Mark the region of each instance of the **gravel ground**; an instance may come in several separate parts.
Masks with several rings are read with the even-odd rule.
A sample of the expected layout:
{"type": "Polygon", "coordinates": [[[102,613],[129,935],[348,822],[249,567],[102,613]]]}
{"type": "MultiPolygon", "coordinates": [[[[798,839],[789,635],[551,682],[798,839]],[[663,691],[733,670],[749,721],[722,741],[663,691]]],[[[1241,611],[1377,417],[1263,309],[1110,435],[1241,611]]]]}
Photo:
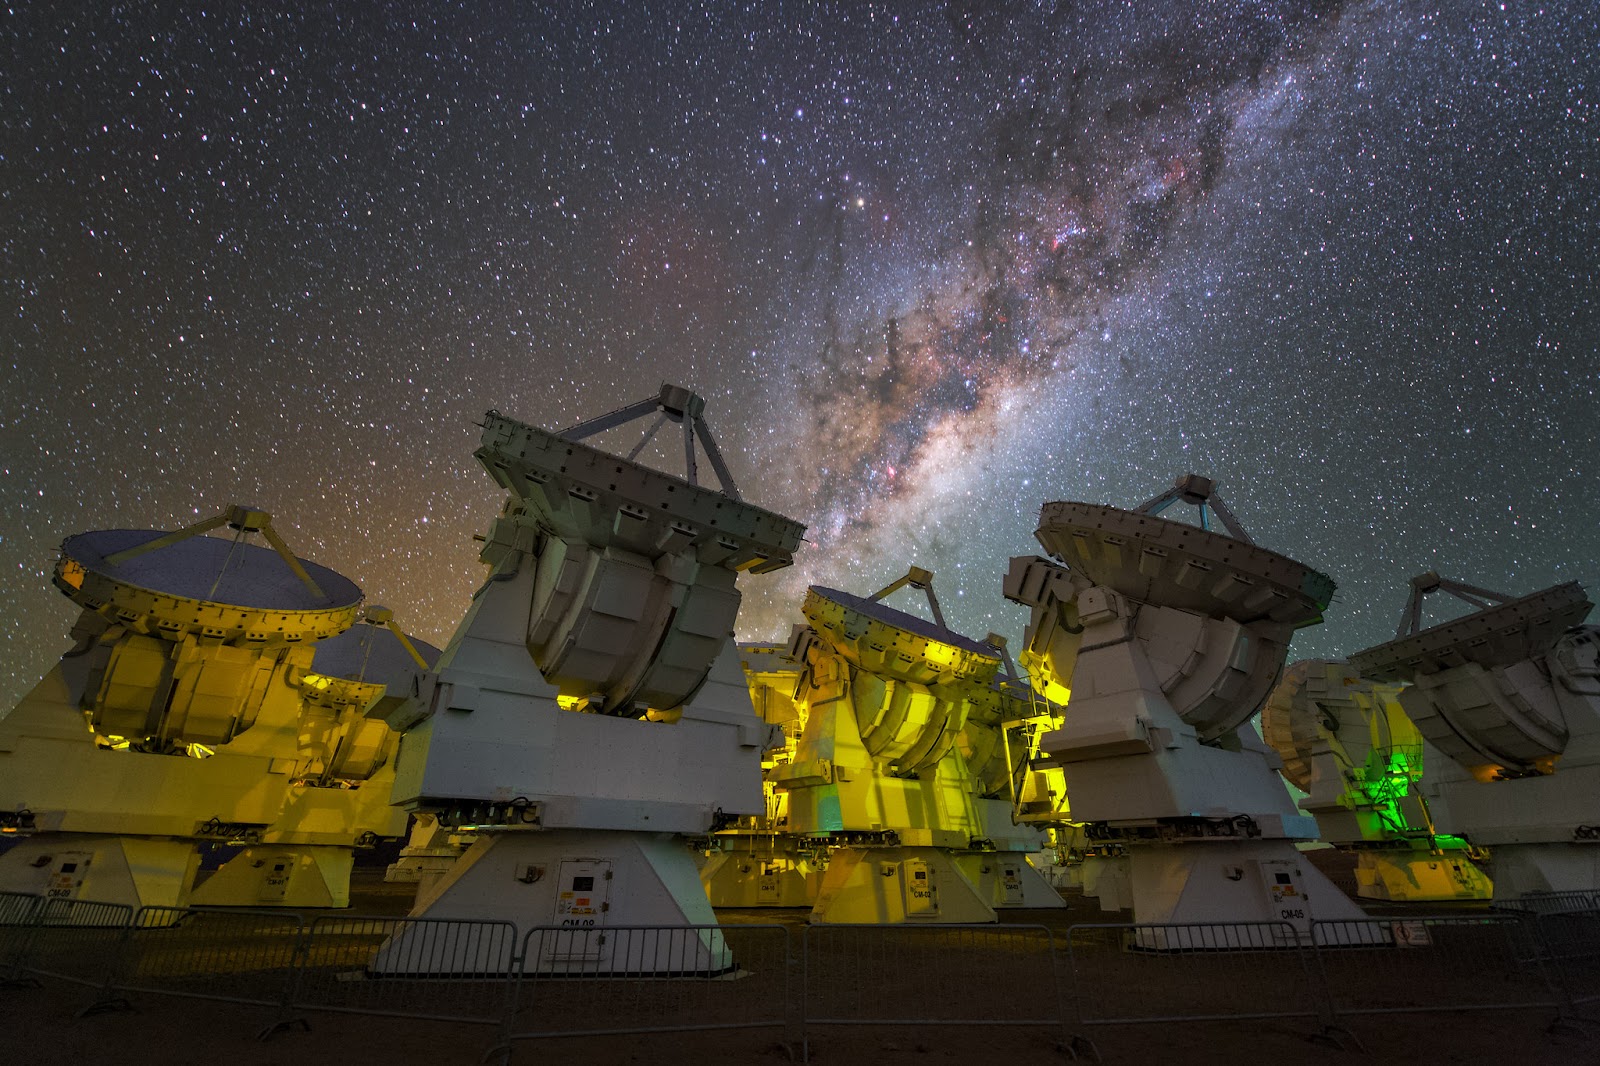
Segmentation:
{"type": "MultiPolygon", "coordinates": [[[[841,952],[810,978],[813,1001],[834,1017],[888,1013],[905,1004],[902,1016],[1035,1019],[1051,1016],[1055,979],[1068,999],[1131,1018],[1185,1010],[1269,1009],[1300,1003],[1307,975],[1280,952],[1170,958],[1125,953],[1114,940],[1080,947],[1076,983],[1069,959],[1051,959],[1042,936],[1000,926],[980,961],[949,945],[931,949],[891,935],[854,954],[815,937],[815,958],[841,952]]],[[[262,1043],[255,1034],[277,1016],[271,1008],[132,993],[133,1010],[74,1017],[96,994],[84,986],[47,978],[39,987],[0,989],[0,1066],[69,1063],[75,1066],[303,1066],[307,1063],[444,1066],[475,1064],[496,1038],[493,1028],[425,1020],[318,1012],[306,1016],[310,1029],[293,1027],[262,1043]]],[[[774,998],[796,999],[803,976],[797,961],[785,968],[753,947],[764,931],[738,928],[777,922],[790,927],[798,946],[804,911],[735,911],[723,915],[731,943],[753,972],[731,983],[655,982],[585,984],[573,981],[525,983],[517,1028],[550,1030],[640,1017],[644,1009],[669,1019],[674,1005],[692,1013],[703,995],[744,1003],[727,1020],[764,1018],[774,998]]],[[[1588,1033],[1546,1031],[1555,1013],[1545,1006],[1515,1009],[1363,1015],[1345,1021],[1375,1061],[1445,1063],[1514,1060],[1521,1066],[1600,1062],[1600,1026],[1588,1033]]],[[[1068,1028],[1091,1037],[1106,1063],[1353,1063],[1356,1055],[1309,1039],[1319,1024],[1313,1017],[1216,1022],[1136,1023],[1068,1028]]],[[[812,1061],[824,1063],[1062,1062],[1060,1027],[1037,1025],[813,1025],[808,1034],[812,1061]]],[[[730,1062],[783,1063],[799,1058],[799,1030],[777,1028],[517,1041],[513,1062],[644,1063],[661,1066],[730,1062]]],[[[1425,954],[1391,950],[1343,959],[1336,980],[1355,983],[1345,1001],[1370,1006],[1428,1006],[1437,988],[1425,954]]],[[[1507,983],[1493,966],[1471,968],[1483,945],[1469,940],[1447,957],[1452,993],[1480,1002],[1513,1001],[1533,986],[1507,983]]],[[[353,891],[354,913],[399,916],[409,907],[410,891],[360,870],[353,891]]],[[[1043,924],[1060,938],[1072,923],[1127,920],[1100,912],[1093,902],[1072,895],[1065,910],[1008,913],[1008,925],[1043,924]]],[[[426,1012],[431,1001],[412,995],[384,1000],[402,1012],[426,1012]]],[[[241,975],[229,972],[188,987],[225,988],[241,975]]],[[[447,990],[468,997],[495,993],[458,987],[447,990]]],[[[1433,908],[1469,914],[1483,908],[1433,908]]],[[[235,965],[223,953],[218,968],[235,965]]]]}

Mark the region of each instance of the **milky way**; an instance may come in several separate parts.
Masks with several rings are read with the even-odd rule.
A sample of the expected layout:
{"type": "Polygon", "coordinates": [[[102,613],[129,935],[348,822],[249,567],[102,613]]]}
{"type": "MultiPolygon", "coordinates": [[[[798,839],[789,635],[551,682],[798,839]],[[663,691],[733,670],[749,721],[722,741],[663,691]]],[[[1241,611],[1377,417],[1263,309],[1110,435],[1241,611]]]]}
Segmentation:
{"type": "Polygon", "coordinates": [[[225,14],[201,6],[7,11],[0,79],[0,279],[11,299],[0,393],[0,703],[32,684],[64,646],[73,608],[47,585],[55,547],[66,534],[106,526],[173,526],[238,499],[271,509],[296,550],[349,576],[430,641],[445,641],[481,574],[472,540],[499,505],[470,451],[484,409],[557,428],[652,393],[662,379],[696,387],[745,496],[810,524],[796,568],[747,583],[741,636],[781,636],[808,582],[871,592],[913,563],[930,568],[955,626],[1020,636],[1023,614],[998,596],[1007,556],[1029,552],[1040,502],[1066,498],[1134,505],[1189,469],[1211,474],[1258,541],[1328,572],[1342,587],[1325,625],[1296,637],[1297,654],[1343,654],[1392,633],[1405,578],[1427,568],[1514,593],[1575,577],[1600,592],[1600,513],[1592,487],[1600,440],[1598,24],[1587,5],[1330,3],[1066,4],[731,4],[393,5],[380,14],[298,3],[225,14]]]}
{"type": "Polygon", "coordinates": [[[1086,355],[1073,341],[1103,318],[1111,301],[1150,282],[1165,243],[1228,171],[1228,134],[1242,113],[1313,61],[1318,33],[1337,23],[1337,11],[1308,12],[1284,4],[1285,10],[1217,11],[1193,25],[1151,26],[1123,11],[1071,12],[1063,9],[1006,18],[953,14],[953,63],[979,79],[1003,65],[1010,90],[974,124],[970,154],[955,179],[960,185],[956,248],[886,249],[882,258],[924,257],[937,267],[937,281],[884,294],[884,317],[850,324],[837,307],[844,296],[862,290],[860,259],[872,260],[884,228],[904,207],[853,196],[848,182],[825,202],[834,228],[813,238],[826,249],[817,320],[827,334],[801,390],[806,448],[837,453],[805,485],[818,506],[818,545],[869,555],[857,541],[877,518],[939,474],[930,443],[945,432],[985,446],[993,442],[1006,398],[1086,355]]]}

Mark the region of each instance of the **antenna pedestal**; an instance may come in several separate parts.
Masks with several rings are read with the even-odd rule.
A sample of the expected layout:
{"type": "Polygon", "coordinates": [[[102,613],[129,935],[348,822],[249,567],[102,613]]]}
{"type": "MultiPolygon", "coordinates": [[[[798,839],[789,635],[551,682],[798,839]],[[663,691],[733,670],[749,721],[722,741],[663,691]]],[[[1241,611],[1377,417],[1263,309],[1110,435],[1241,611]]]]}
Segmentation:
{"type": "Polygon", "coordinates": [[[700,871],[700,877],[712,906],[716,908],[813,907],[820,889],[824,868],[815,855],[817,849],[804,846],[797,838],[787,832],[760,831],[727,831],[716,834],[717,850],[711,852],[700,871]]]}
{"type": "MultiPolygon", "coordinates": [[[[484,832],[437,884],[419,896],[413,916],[470,920],[506,920],[513,914],[522,916],[522,927],[551,926],[530,936],[524,972],[549,975],[718,976],[734,969],[734,961],[700,885],[692,853],[671,833],[559,829],[546,831],[484,832]],[[647,933],[618,931],[620,927],[655,927],[647,933]]],[[[379,974],[439,973],[442,965],[459,976],[503,974],[507,963],[493,954],[508,946],[498,943],[478,945],[441,960],[429,951],[430,928],[422,925],[404,927],[388,939],[369,966],[379,974]]]]}
{"type": "Polygon", "coordinates": [[[349,906],[349,882],[355,850],[351,846],[251,844],[215,872],[190,895],[194,906],[277,906],[297,908],[343,908],[349,906]]]}
{"type": "Polygon", "coordinates": [[[147,906],[182,907],[190,904],[190,891],[198,871],[200,856],[191,840],[137,835],[102,835],[91,833],[43,833],[20,841],[6,852],[4,865],[0,867],[0,891],[25,893],[64,899],[76,899],[125,904],[136,908],[147,906]]]}

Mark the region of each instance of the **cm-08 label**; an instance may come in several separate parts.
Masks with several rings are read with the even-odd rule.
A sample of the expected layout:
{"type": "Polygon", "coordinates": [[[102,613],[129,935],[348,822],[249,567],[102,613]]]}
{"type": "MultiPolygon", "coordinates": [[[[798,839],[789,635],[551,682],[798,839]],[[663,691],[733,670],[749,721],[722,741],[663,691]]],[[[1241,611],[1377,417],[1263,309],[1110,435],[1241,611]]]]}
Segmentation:
{"type": "Polygon", "coordinates": [[[562,927],[585,928],[597,926],[600,916],[608,909],[609,863],[598,861],[569,861],[562,862],[555,907],[555,923],[562,927]]]}

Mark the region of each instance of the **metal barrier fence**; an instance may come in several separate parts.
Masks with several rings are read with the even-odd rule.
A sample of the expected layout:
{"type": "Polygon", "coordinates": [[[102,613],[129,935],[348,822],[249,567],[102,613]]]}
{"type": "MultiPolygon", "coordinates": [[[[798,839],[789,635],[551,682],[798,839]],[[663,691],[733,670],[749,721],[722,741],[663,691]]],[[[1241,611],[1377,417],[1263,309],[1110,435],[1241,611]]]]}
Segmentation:
{"type": "Polygon", "coordinates": [[[1547,968],[1548,976],[1563,998],[1566,1013],[1574,1013],[1577,1008],[1600,1002],[1600,913],[1590,911],[1541,914],[1534,918],[1541,960],[1547,968]]]}
{"type": "Polygon", "coordinates": [[[44,898],[35,909],[25,949],[27,970],[35,977],[43,976],[94,987],[103,986],[108,973],[109,961],[117,956],[118,946],[133,916],[133,907],[122,904],[81,900],[44,898]]]}
{"type": "Polygon", "coordinates": [[[1057,1031],[1066,1047],[1058,957],[1051,930],[1041,925],[812,925],[804,928],[801,1039],[802,1052],[809,1062],[811,1027],[878,1025],[935,1026],[1012,1026],[1045,1027],[1057,1031]]]}
{"type": "Polygon", "coordinates": [[[30,941],[34,932],[34,911],[45,901],[42,897],[19,892],[0,892],[0,989],[30,981],[26,972],[30,941]]]}
{"type": "Polygon", "coordinates": [[[0,891],[0,987],[17,984],[26,980],[25,970],[36,909],[44,902],[39,895],[0,891]]]}
{"type": "Polygon", "coordinates": [[[1045,925],[815,925],[804,927],[796,954],[791,928],[781,924],[584,928],[541,926],[520,935],[511,922],[322,916],[308,923],[290,912],[128,906],[0,893],[0,983],[40,975],[94,987],[104,1007],[126,992],[171,995],[268,1007],[280,1026],[302,1010],[399,1017],[497,1027],[490,1050],[506,1060],[516,1042],[547,1038],[770,1028],[797,1040],[808,1059],[815,1028],[838,1026],[1020,1026],[1058,1032],[1067,1051],[1084,1047],[1067,1027],[1290,1018],[1316,1019],[1326,1032],[1347,1016],[1544,1008],[1563,1021],[1600,1021],[1579,1012],[1600,1001],[1600,912],[1569,910],[1312,922],[1309,941],[1277,922],[1174,925],[1080,924],[1054,935],[1045,925]]]}
{"type": "Polygon", "coordinates": [[[561,1037],[789,1027],[793,955],[788,927],[778,924],[673,927],[615,926],[603,928],[537,927],[529,930],[522,943],[516,1000],[506,1036],[509,1041],[561,1037]]]}
{"type": "Polygon", "coordinates": [[[1464,916],[1455,915],[1312,922],[1312,936],[1326,1000],[1333,1016],[1544,1007],[1559,1008],[1561,999],[1540,960],[1541,950],[1533,923],[1511,915],[1464,916]]]}
{"type": "Polygon", "coordinates": [[[36,908],[44,902],[44,897],[34,894],[11,892],[0,892],[0,927],[22,926],[32,922],[36,908]]]}
{"type": "Polygon", "coordinates": [[[1540,914],[1583,912],[1600,910],[1600,893],[1584,891],[1563,891],[1555,892],[1532,893],[1505,900],[1497,900],[1491,904],[1491,909],[1500,912],[1540,914]]]}
{"type": "Polygon", "coordinates": [[[1291,925],[1283,922],[1152,924],[1074,924],[1067,933],[1076,1021],[1084,1026],[1138,1024],[1178,1021],[1321,1018],[1324,1014],[1314,967],[1291,925]]]}
{"type": "Polygon", "coordinates": [[[518,934],[512,922],[498,921],[321,916],[312,921],[301,944],[289,1005],[299,1009],[492,1025],[501,1025],[509,1009],[517,964],[518,934]]]}
{"type": "Polygon", "coordinates": [[[141,908],[128,927],[103,996],[133,992],[261,1005],[287,1010],[299,947],[304,925],[298,914],[266,910],[222,910],[149,906],[141,908]]]}

